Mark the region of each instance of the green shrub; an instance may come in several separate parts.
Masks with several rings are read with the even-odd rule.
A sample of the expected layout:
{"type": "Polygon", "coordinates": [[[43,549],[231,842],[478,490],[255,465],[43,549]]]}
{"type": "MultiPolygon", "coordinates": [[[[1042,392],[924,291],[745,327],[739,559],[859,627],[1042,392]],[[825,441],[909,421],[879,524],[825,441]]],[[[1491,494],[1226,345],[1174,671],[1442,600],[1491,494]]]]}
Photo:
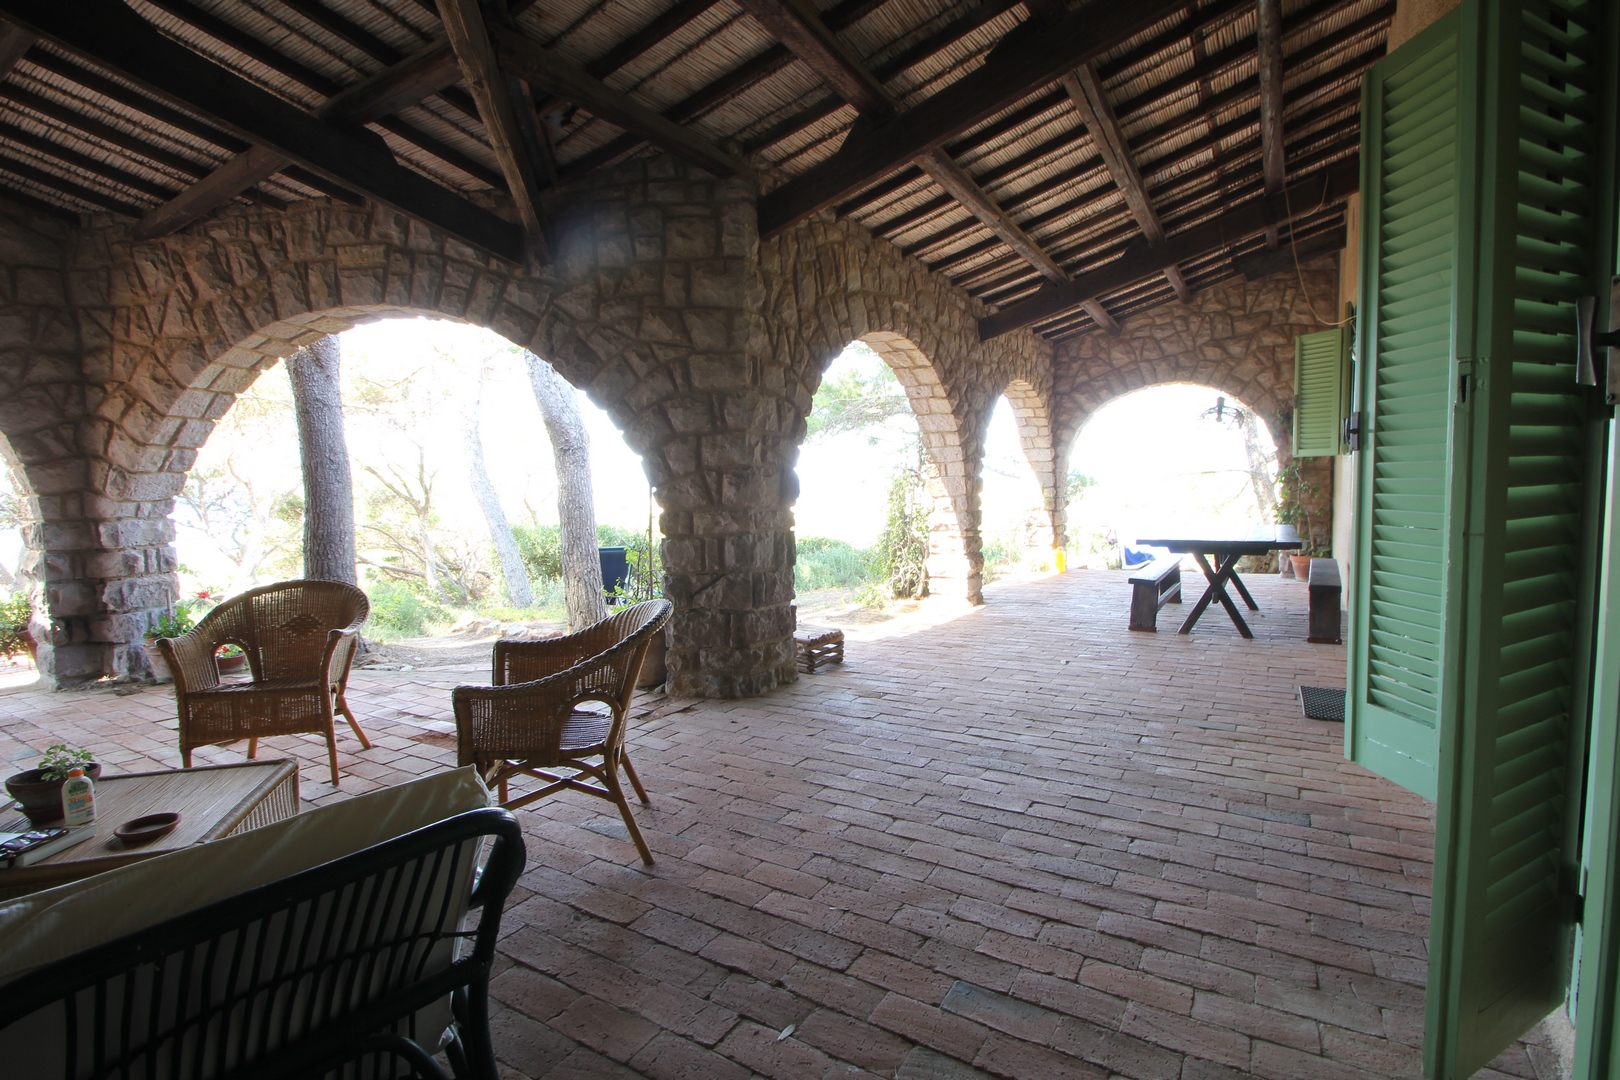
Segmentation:
{"type": "Polygon", "coordinates": [[[514,526],[512,530],[520,555],[532,582],[561,577],[560,527],[556,525],[514,526]]]}
{"type": "Polygon", "coordinates": [[[862,586],[872,581],[874,576],[868,552],[858,550],[845,541],[822,537],[807,537],[798,540],[795,568],[795,590],[800,593],[827,588],[845,588],[862,586]]]}
{"type": "Polygon", "coordinates": [[[28,652],[27,634],[31,611],[27,593],[19,593],[0,605],[0,656],[11,656],[28,652]]]}
{"type": "Polygon", "coordinates": [[[371,604],[369,621],[366,628],[368,635],[381,640],[425,636],[433,625],[448,622],[451,615],[446,609],[424,597],[407,583],[395,581],[372,579],[366,591],[371,604]]]}
{"type": "Polygon", "coordinates": [[[927,561],[929,524],[926,491],[920,471],[902,469],[894,478],[890,490],[885,528],[872,552],[872,564],[875,575],[892,598],[922,598],[928,595],[927,561]]]}

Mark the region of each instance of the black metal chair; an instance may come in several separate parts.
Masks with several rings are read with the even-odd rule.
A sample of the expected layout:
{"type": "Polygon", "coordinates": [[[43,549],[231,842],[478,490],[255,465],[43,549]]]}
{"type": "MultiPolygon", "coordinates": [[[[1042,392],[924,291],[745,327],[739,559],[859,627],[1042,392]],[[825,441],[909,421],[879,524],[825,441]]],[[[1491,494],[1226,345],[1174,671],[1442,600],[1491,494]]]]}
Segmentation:
{"type": "Polygon", "coordinates": [[[47,965],[0,988],[0,1072],[33,1080],[236,1080],[332,1076],[348,1078],[447,1077],[434,1057],[442,1048],[456,1076],[470,1080],[499,1080],[488,1028],[488,984],[503,905],[526,861],[521,832],[510,812],[491,807],[470,811],[47,965]],[[477,858],[489,839],[494,842],[480,870],[477,858]],[[477,927],[463,927],[476,909],[477,927]]]}

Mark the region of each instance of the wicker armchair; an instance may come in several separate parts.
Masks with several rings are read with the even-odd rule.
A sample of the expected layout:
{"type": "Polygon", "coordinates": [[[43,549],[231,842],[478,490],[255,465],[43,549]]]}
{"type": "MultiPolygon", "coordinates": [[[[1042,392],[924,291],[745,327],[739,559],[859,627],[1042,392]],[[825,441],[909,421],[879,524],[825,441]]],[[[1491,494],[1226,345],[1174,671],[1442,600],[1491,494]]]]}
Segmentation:
{"type": "Polygon", "coordinates": [[[326,735],[333,786],[339,783],[334,713],[341,713],[365,749],[372,747],[345,700],[346,683],[358,643],[358,631],[369,615],[369,603],[362,590],[341,582],[294,580],[256,588],[225,600],[182,637],[159,639],[158,646],[173,675],[179,721],[179,741],[184,766],[189,767],[195,747],[248,737],[248,758],[256,757],[259,738],[307,732],[326,735]],[[218,647],[236,643],[246,653],[252,680],[222,684],[214,657],[218,647]]]}
{"type": "Polygon", "coordinates": [[[650,640],[667,623],[672,607],[667,599],[638,603],[582,631],[557,639],[529,642],[497,641],[493,656],[493,686],[459,686],[453,691],[459,765],[476,765],[491,785],[497,786],[502,807],[513,810],[565,789],[585,792],[616,804],[643,861],[651,865],[653,857],[635,822],[617,774],[622,765],[643,805],[649,800],[624,748],[626,720],[637,677],[650,640]],[[509,799],[509,780],[523,774],[546,782],[540,789],[509,799]],[[606,712],[578,710],[587,701],[605,708],[606,712]]]}

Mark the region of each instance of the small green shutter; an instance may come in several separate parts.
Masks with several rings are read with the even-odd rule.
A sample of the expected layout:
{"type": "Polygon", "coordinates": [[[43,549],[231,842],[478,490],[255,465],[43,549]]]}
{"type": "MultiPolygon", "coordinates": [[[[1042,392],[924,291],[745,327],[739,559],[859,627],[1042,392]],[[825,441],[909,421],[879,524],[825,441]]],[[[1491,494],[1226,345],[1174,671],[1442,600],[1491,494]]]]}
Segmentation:
{"type": "Polygon", "coordinates": [[[1341,420],[1343,415],[1342,393],[1346,333],[1341,329],[1334,329],[1296,337],[1295,402],[1293,433],[1293,457],[1332,456],[1339,453],[1341,420]]]}
{"type": "Polygon", "coordinates": [[[1454,16],[1423,34],[1369,72],[1363,86],[1363,227],[1360,390],[1365,436],[1358,466],[1351,643],[1349,651],[1346,752],[1354,761],[1430,799],[1436,798],[1445,635],[1452,622],[1444,617],[1452,416],[1452,310],[1456,259],[1457,45],[1454,16]]]}

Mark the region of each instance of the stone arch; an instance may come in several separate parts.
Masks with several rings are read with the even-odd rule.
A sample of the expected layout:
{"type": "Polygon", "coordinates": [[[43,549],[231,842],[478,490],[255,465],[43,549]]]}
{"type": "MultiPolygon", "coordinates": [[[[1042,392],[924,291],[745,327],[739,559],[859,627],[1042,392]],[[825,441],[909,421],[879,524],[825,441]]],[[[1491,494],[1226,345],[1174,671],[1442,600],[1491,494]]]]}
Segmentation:
{"type": "Polygon", "coordinates": [[[88,661],[71,674],[84,678],[131,673],[129,649],[174,595],[171,502],[213,424],[262,367],[315,338],[390,314],[428,315],[481,325],[541,355],[613,417],[644,461],[664,512],[666,593],[676,605],[669,658],[672,692],[713,696],[752,695],[794,679],[789,516],[792,411],[784,379],[760,352],[760,283],[753,189],[662,158],[631,162],[553,205],[552,260],[539,268],[506,267],[391,211],[310,200],[278,214],[242,207],[160,240],[135,242],[122,222],[88,229],[76,249],[75,278],[88,283],[79,322],[96,330],[82,353],[96,400],[75,432],[81,466],[77,530],[51,552],[78,567],[72,576],[90,602],[60,615],[67,632],[86,643],[88,661]]]}
{"type": "MultiPolygon", "coordinates": [[[[1323,329],[1322,315],[1332,316],[1338,302],[1338,256],[1336,252],[1255,281],[1237,277],[1202,290],[1188,303],[1168,304],[1126,318],[1120,334],[1089,333],[1058,344],[1053,360],[1054,446],[1059,462],[1067,462],[1081,427],[1100,407],[1127,393],[1157,385],[1187,383],[1210,387],[1253,408],[1266,422],[1277,441],[1279,464],[1287,464],[1290,449],[1284,434],[1292,424],[1294,340],[1298,335],[1323,329]]],[[[1310,483],[1330,494],[1332,487],[1331,458],[1312,459],[1305,467],[1310,483]]],[[[1327,495],[1317,518],[1331,520],[1331,495],[1327,495]]]]}
{"type": "Polygon", "coordinates": [[[1049,547],[1061,548],[1066,541],[1064,469],[1054,450],[1052,422],[1048,400],[1024,379],[1012,379],[1005,385],[1004,394],[1013,412],[1022,448],[1040,485],[1050,530],[1049,547]]]}
{"type": "Polygon", "coordinates": [[[986,312],[977,301],[851,222],[818,218],[761,245],[765,324],[771,352],[788,372],[795,411],[793,442],[801,443],[813,396],[828,363],[852,340],[866,340],[898,371],[913,372],[920,387],[923,371],[933,375],[925,393],[906,388],[925,430],[932,427],[944,501],[948,499],[957,537],[941,544],[937,566],[953,593],[974,603],[982,602],[982,548],[980,520],[984,426],[991,406],[1007,382],[1021,380],[1035,398],[1049,402],[1052,384],[1051,347],[1026,330],[981,342],[976,321],[986,312]]]}
{"type": "Polygon", "coordinates": [[[872,331],[860,337],[888,364],[903,387],[917,421],[927,464],[926,482],[931,504],[927,568],[931,592],[964,598],[974,603],[982,602],[982,555],[977,554],[977,493],[970,481],[969,464],[972,459],[936,368],[923,351],[907,337],[888,331],[872,331]]]}

